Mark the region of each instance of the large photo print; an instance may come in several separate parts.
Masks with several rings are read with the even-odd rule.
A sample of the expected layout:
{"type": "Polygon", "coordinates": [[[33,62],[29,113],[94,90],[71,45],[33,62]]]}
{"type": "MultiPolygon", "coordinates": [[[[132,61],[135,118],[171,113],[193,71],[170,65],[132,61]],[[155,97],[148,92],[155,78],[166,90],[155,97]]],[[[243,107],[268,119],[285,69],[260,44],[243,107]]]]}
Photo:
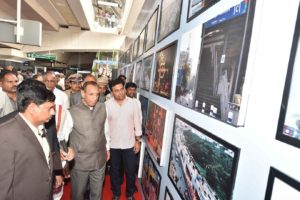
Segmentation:
{"type": "Polygon", "coordinates": [[[157,200],[159,196],[159,191],[160,187],[161,177],[155,166],[154,162],[152,161],[150,156],[147,150],[145,150],[144,155],[143,169],[141,183],[143,192],[145,199],[153,200],[157,200]]]}
{"type": "Polygon", "coordinates": [[[153,60],[153,53],[152,55],[145,58],[144,58],[142,66],[141,76],[140,79],[140,83],[139,87],[144,90],[149,91],[150,87],[151,74],[152,70],[153,60]]]}
{"type": "Polygon", "coordinates": [[[244,122],[239,122],[239,112],[241,105],[242,99],[247,97],[242,96],[243,87],[245,79],[247,79],[246,74],[248,54],[250,45],[251,36],[255,3],[255,0],[243,0],[238,5],[234,6],[225,12],[208,21],[203,24],[202,38],[202,42],[199,65],[197,76],[194,109],[210,116],[233,125],[243,125],[244,122]]]}
{"type": "Polygon", "coordinates": [[[194,95],[197,89],[196,84],[196,80],[198,65],[199,56],[201,44],[201,36],[200,38],[202,26],[198,26],[193,29],[182,36],[180,46],[180,52],[177,77],[175,97],[176,102],[182,105],[190,108],[194,108],[194,95]]]}
{"type": "Polygon", "coordinates": [[[142,130],[144,135],[145,133],[145,129],[147,116],[148,110],[148,100],[149,102],[148,98],[145,97],[141,95],[139,95],[139,100],[141,104],[142,116],[142,130]]]}
{"type": "Polygon", "coordinates": [[[163,49],[157,52],[156,57],[156,64],[154,78],[152,92],[157,94],[163,97],[170,99],[171,97],[172,82],[173,76],[173,70],[175,61],[177,45],[177,41],[174,42],[163,49]]]}
{"type": "Polygon", "coordinates": [[[171,148],[168,175],[181,197],[187,200],[198,199],[227,200],[231,199],[234,186],[235,179],[239,155],[239,149],[197,126],[178,116],[176,116],[174,121],[173,138],[171,148]]]}
{"type": "Polygon", "coordinates": [[[151,48],[155,45],[156,32],[157,22],[158,12],[158,8],[157,8],[152,15],[147,25],[147,28],[145,42],[145,51],[149,50],[151,48]]]}
{"type": "Polygon", "coordinates": [[[300,109],[299,105],[300,99],[300,79],[297,77],[300,73],[300,54],[299,47],[300,39],[299,41],[300,33],[300,10],[299,10],[296,24],[293,42],[287,74],[284,92],[282,102],[280,115],[276,137],[276,139],[280,140],[296,147],[300,148],[300,109]]]}
{"type": "Polygon", "coordinates": [[[161,157],[163,149],[163,141],[165,129],[165,125],[166,115],[167,111],[163,108],[156,104],[151,101],[148,104],[148,110],[146,122],[145,130],[148,146],[150,147],[151,151],[159,164],[160,164],[161,157]]]}
{"type": "Polygon", "coordinates": [[[159,28],[158,37],[158,41],[160,41],[172,33],[180,27],[180,22],[181,10],[182,0],[162,0],[161,7],[160,21],[159,28]]]}
{"type": "Polygon", "coordinates": [[[142,69],[142,61],[140,61],[136,63],[135,66],[134,81],[134,82],[137,86],[138,87],[139,87],[141,79],[142,69]]]}

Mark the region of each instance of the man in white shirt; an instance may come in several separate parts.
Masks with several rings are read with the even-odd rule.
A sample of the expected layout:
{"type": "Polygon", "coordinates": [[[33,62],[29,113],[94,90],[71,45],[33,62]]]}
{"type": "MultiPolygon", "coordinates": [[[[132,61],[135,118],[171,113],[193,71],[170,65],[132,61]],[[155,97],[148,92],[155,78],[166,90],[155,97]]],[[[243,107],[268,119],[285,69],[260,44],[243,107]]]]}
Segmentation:
{"type": "Polygon", "coordinates": [[[50,71],[48,71],[44,76],[44,82],[48,90],[52,91],[56,97],[55,102],[56,105],[61,105],[64,107],[62,108],[68,109],[69,107],[69,101],[67,96],[63,91],[56,88],[57,82],[57,80],[54,72],[50,71]]]}
{"type": "Polygon", "coordinates": [[[18,79],[15,73],[11,71],[10,71],[5,70],[1,72],[0,77],[0,85],[2,89],[0,92],[0,118],[16,110],[16,90],[18,83],[18,79]]]}
{"type": "Polygon", "coordinates": [[[111,177],[112,191],[114,196],[113,199],[116,200],[120,199],[121,192],[120,188],[122,179],[120,172],[122,160],[126,174],[126,195],[128,200],[132,200],[136,188],[135,185],[136,158],[135,154],[139,153],[140,147],[140,141],[142,133],[141,126],[141,121],[139,117],[139,109],[137,103],[132,99],[126,96],[124,85],[124,83],[121,79],[117,79],[110,82],[110,88],[112,92],[113,98],[109,99],[105,103],[107,110],[108,130],[110,138],[110,149],[111,167],[110,171],[111,173],[111,177]]]}

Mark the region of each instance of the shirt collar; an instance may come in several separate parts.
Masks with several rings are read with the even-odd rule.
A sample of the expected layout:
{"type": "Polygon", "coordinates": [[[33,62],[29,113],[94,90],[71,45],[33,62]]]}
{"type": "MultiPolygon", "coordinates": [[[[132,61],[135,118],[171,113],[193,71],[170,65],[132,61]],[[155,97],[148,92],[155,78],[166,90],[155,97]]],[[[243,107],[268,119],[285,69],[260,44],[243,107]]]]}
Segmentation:
{"type": "Polygon", "coordinates": [[[21,117],[30,128],[35,134],[37,134],[43,130],[44,129],[44,125],[39,125],[37,129],[31,122],[30,122],[26,119],[22,113],[19,113],[19,114],[21,117]]]}

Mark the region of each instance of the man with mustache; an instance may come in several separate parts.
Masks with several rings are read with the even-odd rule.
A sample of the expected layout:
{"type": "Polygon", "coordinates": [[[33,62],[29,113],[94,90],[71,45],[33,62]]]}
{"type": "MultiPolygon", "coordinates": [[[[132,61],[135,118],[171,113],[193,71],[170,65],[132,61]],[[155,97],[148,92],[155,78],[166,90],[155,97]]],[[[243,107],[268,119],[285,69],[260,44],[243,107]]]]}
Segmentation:
{"type": "Polygon", "coordinates": [[[43,124],[48,122],[55,113],[54,108],[55,95],[44,86],[45,85],[36,80],[26,79],[17,88],[17,103],[18,113],[9,117],[5,117],[5,120],[1,118],[0,129],[0,178],[0,198],[5,199],[44,200],[50,200],[52,197],[52,185],[53,159],[51,145],[43,124]]]}
{"type": "Polygon", "coordinates": [[[2,89],[0,92],[0,118],[16,110],[16,90],[18,83],[18,79],[16,74],[12,71],[5,70],[1,72],[0,77],[0,84],[2,89]]]}

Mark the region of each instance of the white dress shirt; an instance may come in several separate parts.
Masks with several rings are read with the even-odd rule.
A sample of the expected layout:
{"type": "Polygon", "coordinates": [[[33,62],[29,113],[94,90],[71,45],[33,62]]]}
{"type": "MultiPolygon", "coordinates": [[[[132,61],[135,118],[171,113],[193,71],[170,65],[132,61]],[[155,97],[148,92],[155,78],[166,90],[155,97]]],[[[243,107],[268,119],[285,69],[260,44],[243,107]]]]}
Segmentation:
{"type": "Polygon", "coordinates": [[[40,144],[44,152],[45,156],[48,166],[49,167],[50,167],[49,163],[50,157],[50,149],[49,144],[47,140],[46,136],[42,137],[43,131],[43,129],[45,129],[43,125],[41,125],[37,128],[33,125],[20,113],[19,113],[22,119],[23,119],[33,132],[40,144]]]}

